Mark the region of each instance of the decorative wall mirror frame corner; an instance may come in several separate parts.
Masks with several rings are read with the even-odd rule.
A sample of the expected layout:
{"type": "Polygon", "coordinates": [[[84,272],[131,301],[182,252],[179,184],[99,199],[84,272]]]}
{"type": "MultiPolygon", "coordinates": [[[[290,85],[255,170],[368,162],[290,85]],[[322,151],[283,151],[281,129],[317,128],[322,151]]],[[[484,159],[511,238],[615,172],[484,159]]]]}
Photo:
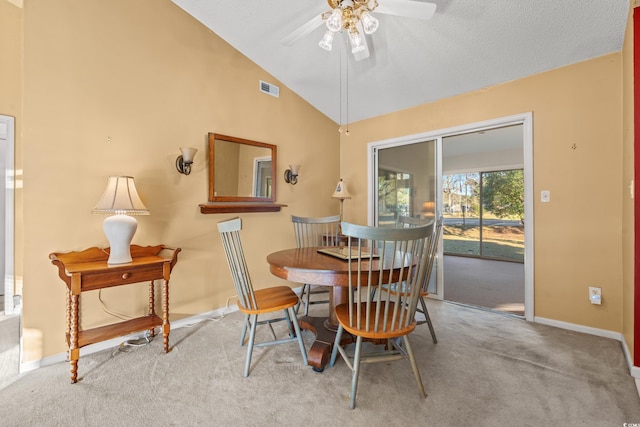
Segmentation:
{"type": "Polygon", "coordinates": [[[202,213],[251,212],[262,212],[279,211],[282,205],[275,204],[276,196],[277,145],[214,133],[208,133],[209,188],[208,203],[200,205],[202,213]]]}

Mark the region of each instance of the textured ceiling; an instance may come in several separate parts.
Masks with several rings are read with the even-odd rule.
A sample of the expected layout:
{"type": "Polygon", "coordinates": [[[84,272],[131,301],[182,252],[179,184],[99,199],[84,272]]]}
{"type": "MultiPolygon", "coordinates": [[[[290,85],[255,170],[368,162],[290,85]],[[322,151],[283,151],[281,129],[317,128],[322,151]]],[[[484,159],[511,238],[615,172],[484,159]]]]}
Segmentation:
{"type": "Polygon", "coordinates": [[[319,27],[290,46],[282,45],[281,39],[314,17],[329,9],[326,0],[171,0],[193,16],[328,117],[340,124],[357,121],[495,85],[621,50],[630,2],[626,0],[431,0],[438,6],[432,20],[426,21],[375,13],[380,22],[378,30],[367,38],[371,56],[357,62],[347,49],[344,33],[336,37],[333,51],[328,52],[317,46],[326,28],[319,27]]]}

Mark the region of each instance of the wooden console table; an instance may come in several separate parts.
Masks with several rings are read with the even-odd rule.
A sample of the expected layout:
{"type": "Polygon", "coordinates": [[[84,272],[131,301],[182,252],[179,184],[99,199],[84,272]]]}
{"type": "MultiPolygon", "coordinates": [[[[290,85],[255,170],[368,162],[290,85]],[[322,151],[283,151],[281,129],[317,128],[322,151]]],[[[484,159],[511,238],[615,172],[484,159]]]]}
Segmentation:
{"type": "Polygon", "coordinates": [[[77,367],[81,347],[98,342],[140,331],[149,330],[152,337],[156,326],[162,326],[164,353],[169,352],[169,304],[168,285],[171,271],[176,263],[180,248],[168,248],[163,245],[142,247],[133,244],[131,248],[132,262],[124,264],[111,265],[107,264],[109,248],[103,249],[95,247],[78,252],[54,253],[49,255],[51,262],[58,267],[60,277],[65,283],[67,287],[66,316],[67,314],[66,335],[70,364],[70,376],[72,384],[77,382],[77,367]],[[79,297],[82,292],[142,282],[149,281],[149,308],[148,315],[88,330],[81,330],[79,323],[80,310],[79,297]],[[154,289],[154,280],[163,280],[162,299],[163,314],[161,319],[155,312],[154,289]]]}

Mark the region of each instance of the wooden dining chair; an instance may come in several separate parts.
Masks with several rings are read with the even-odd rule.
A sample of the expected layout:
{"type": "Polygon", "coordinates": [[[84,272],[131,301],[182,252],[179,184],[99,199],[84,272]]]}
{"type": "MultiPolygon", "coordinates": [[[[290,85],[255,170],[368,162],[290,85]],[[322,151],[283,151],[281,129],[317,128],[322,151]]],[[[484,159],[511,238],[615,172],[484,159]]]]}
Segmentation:
{"type": "Polygon", "coordinates": [[[405,216],[399,216],[398,221],[399,226],[405,228],[409,228],[423,225],[427,225],[435,223],[435,231],[430,238],[430,257],[422,286],[421,285],[422,290],[419,301],[420,305],[417,309],[425,318],[424,322],[419,320],[418,324],[422,324],[427,323],[433,342],[437,344],[437,338],[435,332],[427,307],[425,299],[428,297],[428,289],[433,269],[437,255],[437,250],[442,230],[442,217],[436,221],[433,219],[429,219],[413,218],[405,216]]]}
{"type": "Polygon", "coordinates": [[[339,353],[352,371],[350,399],[350,409],[355,407],[356,396],[361,363],[386,362],[401,359],[409,359],[421,396],[425,398],[426,394],[408,336],[416,327],[415,313],[421,295],[421,286],[425,276],[431,249],[429,241],[435,230],[434,224],[407,228],[387,228],[363,226],[342,222],[342,233],[347,237],[350,256],[348,267],[348,288],[349,302],[336,306],[336,316],[339,324],[329,365],[333,366],[339,353]],[[355,352],[351,356],[340,343],[344,331],[356,337],[355,352]],[[362,354],[363,339],[385,344],[371,353],[362,354]],[[401,282],[406,284],[401,287],[392,285],[401,282]],[[377,292],[372,292],[374,287],[378,288],[377,292]]]}
{"type": "Polygon", "coordinates": [[[298,297],[292,289],[286,286],[276,286],[257,290],[253,289],[252,283],[246,263],[239,233],[242,228],[242,222],[239,217],[217,223],[221,238],[238,298],[237,304],[240,311],[245,314],[245,322],[241,336],[241,346],[246,342],[247,326],[250,330],[244,373],[244,377],[249,376],[252,352],[254,347],[265,346],[297,341],[301,351],[304,365],[307,365],[307,356],[298,322],[294,310],[299,301],[298,297]],[[255,343],[256,326],[263,324],[268,324],[274,339],[270,341],[255,343]],[[271,323],[285,320],[289,330],[289,338],[277,339],[271,323]],[[257,316],[275,312],[284,310],[284,317],[259,321],[257,316]]]}
{"type": "MultiPolygon", "coordinates": [[[[320,217],[304,217],[291,215],[293,225],[296,243],[296,247],[301,248],[307,247],[330,246],[338,246],[339,242],[340,219],[340,215],[320,217]]],[[[303,284],[300,294],[300,301],[305,306],[303,315],[308,316],[309,310],[309,306],[315,304],[329,304],[329,299],[315,300],[310,299],[312,295],[324,295],[328,298],[328,289],[324,286],[313,286],[309,284],[303,284]]]]}

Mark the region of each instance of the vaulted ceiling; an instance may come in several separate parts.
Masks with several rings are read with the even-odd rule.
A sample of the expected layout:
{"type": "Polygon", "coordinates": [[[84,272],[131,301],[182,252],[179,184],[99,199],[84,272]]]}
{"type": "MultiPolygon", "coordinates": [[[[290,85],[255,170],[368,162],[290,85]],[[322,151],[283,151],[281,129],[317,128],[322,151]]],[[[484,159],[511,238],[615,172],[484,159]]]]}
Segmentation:
{"type": "MultiPolygon", "coordinates": [[[[282,39],[315,17],[330,9],[326,0],[171,0],[324,114],[339,124],[361,120],[491,86],[622,50],[630,2],[626,0],[431,0],[436,6],[435,14],[428,21],[373,12],[380,22],[378,30],[366,38],[371,56],[356,62],[348,47],[345,34],[337,34],[332,51],[326,51],[317,46],[326,29],[322,24],[290,45],[282,44],[282,39]]],[[[382,5],[387,0],[377,0],[382,5]]]]}

